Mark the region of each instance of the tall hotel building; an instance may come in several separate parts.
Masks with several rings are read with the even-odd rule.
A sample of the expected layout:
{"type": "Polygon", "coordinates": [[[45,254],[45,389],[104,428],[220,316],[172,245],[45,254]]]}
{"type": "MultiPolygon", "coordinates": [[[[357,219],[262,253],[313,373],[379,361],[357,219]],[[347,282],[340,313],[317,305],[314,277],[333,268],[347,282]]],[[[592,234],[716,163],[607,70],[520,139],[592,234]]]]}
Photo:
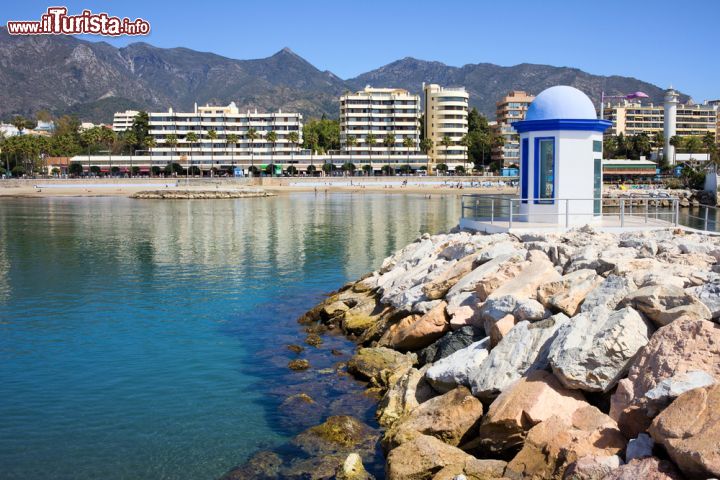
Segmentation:
{"type": "MultiPolygon", "coordinates": [[[[153,157],[171,156],[175,158],[182,156],[204,159],[212,159],[217,163],[227,163],[235,157],[252,155],[269,156],[287,156],[299,152],[299,147],[302,142],[302,115],[298,113],[285,113],[280,111],[276,113],[240,112],[234,102],[226,106],[213,106],[195,107],[194,112],[176,112],[171,109],[166,112],[157,112],[149,113],[149,133],[155,141],[155,146],[152,150],[153,157]],[[177,145],[173,148],[167,144],[167,137],[172,134],[177,135],[177,145]],[[198,141],[190,143],[186,137],[192,132],[198,137],[198,141]],[[275,132],[276,139],[272,143],[267,137],[270,132],[275,132]],[[291,141],[290,132],[297,132],[297,141],[291,141]],[[235,135],[238,143],[230,143],[229,135],[235,135]],[[250,137],[251,128],[255,131],[254,139],[250,137]],[[215,138],[211,138],[210,131],[215,131],[215,138]]],[[[133,124],[124,120],[126,112],[115,114],[113,129],[120,132],[126,129],[133,124]]]]}
{"type": "Polygon", "coordinates": [[[529,104],[536,98],[523,91],[511,91],[496,104],[496,119],[497,123],[496,128],[499,135],[504,139],[504,145],[493,149],[492,156],[492,160],[506,166],[515,164],[519,165],[520,160],[519,153],[520,147],[518,134],[512,126],[515,121],[524,120],[529,104]]]}
{"type": "Polygon", "coordinates": [[[424,126],[425,138],[432,140],[432,146],[428,154],[432,164],[445,163],[463,163],[467,161],[467,146],[463,145],[463,138],[468,132],[468,115],[469,93],[462,87],[442,87],[436,84],[423,84],[424,106],[424,126]],[[449,145],[443,145],[443,140],[447,136],[449,140],[449,145]]]}
{"type": "Polygon", "coordinates": [[[373,88],[368,86],[363,90],[353,93],[348,92],[340,97],[340,135],[341,149],[344,154],[356,156],[384,155],[382,156],[407,155],[418,152],[419,146],[419,132],[420,98],[403,89],[389,88],[373,88]],[[385,140],[391,135],[394,140],[393,146],[385,146],[385,140]],[[372,146],[367,142],[370,132],[375,138],[372,146]],[[412,145],[405,146],[407,138],[412,140],[412,145]]]}

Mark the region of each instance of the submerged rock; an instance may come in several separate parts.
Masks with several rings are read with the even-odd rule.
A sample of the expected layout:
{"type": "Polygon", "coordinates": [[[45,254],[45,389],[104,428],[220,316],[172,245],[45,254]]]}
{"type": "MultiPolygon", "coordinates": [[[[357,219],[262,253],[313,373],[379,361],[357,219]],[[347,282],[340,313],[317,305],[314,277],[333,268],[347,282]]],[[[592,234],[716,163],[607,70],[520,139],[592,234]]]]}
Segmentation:
{"type": "Polygon", "coordinates": [[[297,360],[293,360],[288,363],[288,368],[295,371],[299,371],[306,370],[310,368],[310,364],[308,360],[304,359],[295,359],[297,360]]]}
{"type": "Polygon", "coordinates": [[[394,424],[384,435],[382,442],[386,451],[390,450],[400,444],[410,440],[421,434],[435,437],[452,446],[460,446],[474,436],[477,424],[482,416],[483,410],[482,403],[472,395],[466,387],[459,387],[449,392],[426,401],[415,408],[407,415],[394,424]]]}
{"type": "Polygon", "coordinates": [[[378,405],[377,412],[378,421],[383,427],[388,427],[420,405],[422,403],[433,397],[435,393],[425,379],[425,374],[428,367],[426,366],[419,370],[412,368],[406,373],[390,379],[388,389],[378,405]]]}
{"type": "Polygon", "coordinates": [[[410,370],[416,362],[416,356],[413,354],[403,354],[394,350],[384,347],[377,347],[373,348],[361,348],[348,362],[348,371],[362,379],[367,380],[376,385],[381,386],[387,386],[387,379],[390,374],[410,370]]]}
{"type": "Polygon", "coordinates": [[[403,443],[389,453],[387,460],[386,479],[391,480],[431,480],[435,474],[447,468],[456,471],[473,475],[477,478],[490,480],[503,478],[506,463],[498,460],[480,460],[466,453],[460,449],[447,444],[437,438],[425,435],[419,435],[410,441],[403,443]]]}
{"type": "Polygon", "coordinates": [[[262,451],[253,455],[247,462],[233,469],[221,477],[221,480],[272,480],[279,479],[280,471],[283,461],[276,453],[269,451],[262,451]]]}
{"type": "Polygon", "coordinates": [[[335,480],[374,480],[374,477],[365,470],[361,457],[356,453],[350,453],[341,466],[340,465],[336,470],[335,480]]]}
{"type": "Polygon", "coordinates": [[[373,452],[378,433],[357,419],[350,416],[340,415],[330,417],[322,424],[309,428],[295,437],[291,442],[310,455],[319,456],[339,453],[364,452],[373,452]]]}

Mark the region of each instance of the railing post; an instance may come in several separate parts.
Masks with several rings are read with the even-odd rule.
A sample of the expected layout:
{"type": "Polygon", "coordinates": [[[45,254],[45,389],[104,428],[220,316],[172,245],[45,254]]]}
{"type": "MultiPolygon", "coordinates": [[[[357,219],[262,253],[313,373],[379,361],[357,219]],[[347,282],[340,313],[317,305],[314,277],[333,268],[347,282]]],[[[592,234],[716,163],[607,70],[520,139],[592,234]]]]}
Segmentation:
{"type": "Polygon", "coordinates": [[[461,219],[465,218],[465,204],[464,200],[465,198],[463,195],[461,198],[461,219]]]}
{"type": "Polygon", "coordinates": [[[625,209],[625,199],[621,199],[620,202],[621,211],[620,213],[621,227],[624,227],[625,209]]]}
{"type": "Polygon", "coordinates": [[[674,221],[675,226],[678,226],[679,224],[679,199],[676,198],[674,201],[675,205],[675,223],[674,221]]]}
{"type": "Polygon", "coordinates": [[[566,199],[565,202],[566,202],[565,221],[565,227],[566,229],[569,228],[569,199],[566,199]]]}
{"type": "Polygon", "coordinates": [[[495,202],[494,198],[492,199],[491,200],[491,225],[495,224],[494,223],[494,208],[495,202]]]}
{"type": "Polygon", "coordinates": [[[513,199],[510,199],[510,203],[509,222],[509,229],[511,229],[513,224],[513,199]]]}
{"type": "Polygon", "coordinates": [[[707,206],[705,207],[704,226],[705,224],[704,229],[706,231],[708,231],[709,210],[709,207],[707,206]]]}
{"type": "Polygon", "coordinates": [[[649,199],[645,199],[645,221],[646,225],[648,223],[649,209],[649,199]]]}

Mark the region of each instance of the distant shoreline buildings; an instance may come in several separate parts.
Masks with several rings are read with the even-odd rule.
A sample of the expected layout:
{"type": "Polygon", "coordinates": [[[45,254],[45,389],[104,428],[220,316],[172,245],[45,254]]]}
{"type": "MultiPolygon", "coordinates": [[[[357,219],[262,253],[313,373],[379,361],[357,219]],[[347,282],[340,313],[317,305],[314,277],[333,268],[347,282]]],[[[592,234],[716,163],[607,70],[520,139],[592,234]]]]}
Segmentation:
{"type": "Polygon", "coordinates": [[[432,166],[441,163],[463,163],[467,161],[468,153],[468,148],[464,141],[468,132],[468,121],[469,95],[464,87],[445,87],[435,84],[423,84],[424,104],[424,126],[425,138],[430,139],[430,149],[428,153],[432,166]]]}

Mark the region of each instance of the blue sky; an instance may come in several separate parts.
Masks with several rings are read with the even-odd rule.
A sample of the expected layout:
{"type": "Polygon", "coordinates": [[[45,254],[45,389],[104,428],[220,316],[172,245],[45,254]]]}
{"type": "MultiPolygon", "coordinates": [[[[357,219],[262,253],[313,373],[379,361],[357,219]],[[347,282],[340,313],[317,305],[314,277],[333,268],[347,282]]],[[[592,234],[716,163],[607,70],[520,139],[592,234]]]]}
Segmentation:
{"type": "MultiPolygon", "coordinates": [[[[143,40],[160,47],[186,47],[240,59],[266,57],[287,46],[322,70],[329,70],[343,78],[348,78],[406,56],[439,61],[454,66],[486,62],[509,65],[527,62],[576,67],[595,74],[633,76],[665,87],[671,84],[699,101],[720,97],[720,68],[717,31],[720,14],[720,0],[686,0],[682,2],[665,0],[606,0],[599,2],[580,0],[412,1],[368,0],[351,2],[323,0],[263,1],[252,0],[222,1],[179,1],[125,0],[121,2],[77,1],[47,3],[24,0],[20,2],[5,2],[0,12],[0,22],[4,25],[7,20],[35,20],[51,5],[66,5],[71,13],[78,13],[84,8],[132,18],[141,17],[151,22],[152,33],[143,40]]],[[[118,47],[139,39],[135,37],[109,41],[118,47]]]]}

